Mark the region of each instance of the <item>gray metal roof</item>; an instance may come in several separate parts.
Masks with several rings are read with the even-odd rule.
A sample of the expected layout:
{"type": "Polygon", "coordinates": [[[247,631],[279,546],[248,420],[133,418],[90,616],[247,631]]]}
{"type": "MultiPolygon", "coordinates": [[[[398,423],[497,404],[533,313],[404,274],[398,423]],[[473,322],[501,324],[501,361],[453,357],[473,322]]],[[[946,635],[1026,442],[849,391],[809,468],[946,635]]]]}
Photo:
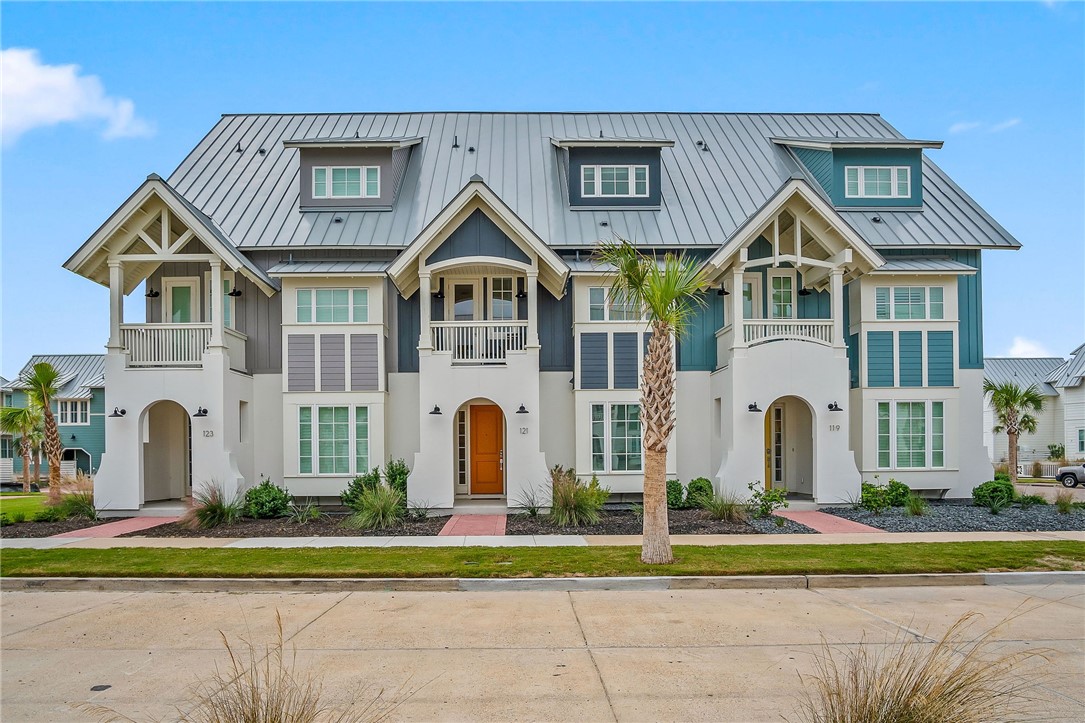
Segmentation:
{"type": "Polygon", "coordinates": [[[1045,380],[1056,387],[1075,387],[1081,384],[1085,377],[1085,343],[1071,352],[1071,358],[1058,368],[1052,371],[1045,380]]]}
{"type": "Polygon", "coordinates": [[[972,275],[976,273],[977,269],[961,262],[945,257],[930,256],[932,257],[892,257],[886,260],[885,264],[871,273],[900,273],[937,274],[972,275]]]}
{"type": "MultiPolygon", "coordinates": [[[[775,137],[904,139],[877,114],[544,113],[451,113],[242,115],[225,115],[171,175],[169,183],[214,221],[239,247],[404,247],[439,213],[476,173],[551,247],[589,247],[602,236],[620,235],[645,246],[719,246],[793,175],[806,173],[790,150],[771,141],[775,137]],[[412,154],[392,211],[299,212],[299,150],[284,148],[283,141],[351,137],[366,138],[424,138],[412,154]],[[567,203],[561,150],[554,148],[550,139],[597,138],[601,131],[605,139],[670,139],[676,145],[662,149],[661,207],[657,210],[572,210],[567,203]],[[699,140],[707,142],[708,152],[697,145],[699,140]]],[[[928,160],[925,164],[923,212],[878,211],[884,223],[869,222],[870,211],[843,212],[845,217],[873,246],[1016,247],[1019,243],[928,160]]]]}
{"type": "Polygon", "coordinates": [[[1061,358],[1025,358],[992,357],[984,359],[984,378],[997,384],[1006,383],[1014,383],[1024,388],[1035,384],[1044,396],[1058,396],[1058,391],[1046,380],[1052,371],[1056,370],[1066,362],[1061,358]]]}
{"type": "Polygon", "coordinates": [[[840,148],[920,148],[941,149],[944,141],[910,139],[902,138],[888,138],[872,139],[868,137],[811,136],[800,137],[774,137],[770,139],[778,144],[801,147],[825,149],[840,148]]]}
{"type": "Polygon", "coordinates": [[[18,378],[6,387],[10,389],[20,389],[25,388],[20,379],[31,372],[34,365],[43,362],[49,362],[60,373],[57,398],[85,399],[91,397],[92,389],[104,388],[104,382],[105,354],[59,354],[57,355],[33,355],[20,372],[18,378]]]}
{"type": "Polygon", "coordinates": [[[353,274],[380,273],[385,271],[392,262],[388,260],[377,261],[371,260],[351,260],[347,261],[335,260],[318,260],[316,261],[299,261],[292,263],[286,262],[273,265],[266,271],[270,275],[275,276],[309,274],[353,274]]]}

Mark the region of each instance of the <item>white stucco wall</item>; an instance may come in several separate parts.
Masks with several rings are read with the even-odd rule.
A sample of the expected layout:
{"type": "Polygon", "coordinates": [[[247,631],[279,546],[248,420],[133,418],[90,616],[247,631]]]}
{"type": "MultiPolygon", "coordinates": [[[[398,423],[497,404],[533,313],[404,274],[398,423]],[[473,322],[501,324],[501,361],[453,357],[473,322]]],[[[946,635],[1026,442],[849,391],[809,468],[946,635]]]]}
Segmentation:
{"type": "Polygon", "coordinates": [[[545,457],[548,469],[559,464],[566,468],[575,466],[575,445],[576,425],[570,422],[574,416],[574,396],[572,386],[569,382],[573,372],[543,372],[539,374],[540,384],[540,445],[545,457]]]}

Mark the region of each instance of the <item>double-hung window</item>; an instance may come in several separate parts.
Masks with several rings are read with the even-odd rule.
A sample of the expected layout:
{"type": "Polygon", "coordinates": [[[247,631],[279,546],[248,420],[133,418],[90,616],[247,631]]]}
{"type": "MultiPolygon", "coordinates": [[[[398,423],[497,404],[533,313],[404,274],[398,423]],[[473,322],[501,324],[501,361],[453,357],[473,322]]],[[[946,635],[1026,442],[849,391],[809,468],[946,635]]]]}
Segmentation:
{"type": "Polygon", "coordinates": [[[368,323],[368,289],[298,289],[296,293],[296,323],[368,323]]]}
{"type": "Polygon", "coordinates": [[[313,198],[378,198],[380,194],[380,166],[359,166],[357,167],[313,167],[313,175],[312,194],[313,198]]]}
{"type": "Polygon", "coordinates": [[[942,320],[944,316],[944,289],[940,286],[929,287],[915,286],[899,286],[895,287],[875,287],[875,314],[877,320],[942,320]]]}
{"type": "Polygon", "coordinates": [[[886,401],[877,403],[877,453],[878,467],[890,469],[917,468],[941,468],[945,466],[945,446],[944,401],[886,401]]]}
{"type": "Polygon", "coordinates": [[[299,474],[338,475],[360,474],[368,471],[370,458],[369,441],[369,409],[365,406],[303,406],[298,409],[299,474]]]}
{"type": "Polygon", "coordinates": [[[1077,452],[1081,453],[1085,453],[1085,429],[1077,429],[1078,448],[1077,452]]]}
{"type": "Polygon", "coordinates": [[[636,306],[627,300],[619,301],[613,298],[610,290],[606,287],[589,287],[589,321],[639,321],[645,318],[645,313],[638,313],[636,306]]]}
{"type": "Polygon", "coordinates": [[[494,277],[490,280],[491,286],[491,308],[490,319],[497,321],[506,321],[513,320],[515,316],[514,281],[512,277],[494,277]]]}
{"type": "Polygon", "coordinates": [[[640,471],[643,467],[642,438],[642,428],[639,403],[593,403],[591,407],[591,464],[593,472],[615,472],[640,471]]]}
{"type": "Polygon", "coordinates": [[[58,400],[57,420],[58,424],[69,425],[84,425],[89,424],[89,400],[58,400]]]}
{"type": "Polygon", "coordinates": [[[911,168],[907,166],[846,166],[845,171],[845,198],[880,198],[891,199],[911,197],[911,168]]]}
{"type": "Polygon", "coordinates": [[[581,197],[645,198],[649,196],[648,165],[586,165],[581,167],[581,197]]]}
{"type": "Polygon", "coordinates": [[[770,275],[771,291],[771,302],[770,306],[771,318],[789,319],[794,318],[794,277],[790,275],[770,275]]]}

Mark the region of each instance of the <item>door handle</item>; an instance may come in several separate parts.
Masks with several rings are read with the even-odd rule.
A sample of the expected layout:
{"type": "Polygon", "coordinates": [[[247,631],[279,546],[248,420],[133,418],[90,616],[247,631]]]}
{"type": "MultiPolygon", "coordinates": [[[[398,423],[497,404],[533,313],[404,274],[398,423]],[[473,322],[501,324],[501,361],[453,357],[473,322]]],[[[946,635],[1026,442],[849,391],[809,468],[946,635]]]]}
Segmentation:
{"type": "Polygon", "coordinates": [[[503,470],[504,452],[503,448],[499,453],[499,469],[503,470]]]}

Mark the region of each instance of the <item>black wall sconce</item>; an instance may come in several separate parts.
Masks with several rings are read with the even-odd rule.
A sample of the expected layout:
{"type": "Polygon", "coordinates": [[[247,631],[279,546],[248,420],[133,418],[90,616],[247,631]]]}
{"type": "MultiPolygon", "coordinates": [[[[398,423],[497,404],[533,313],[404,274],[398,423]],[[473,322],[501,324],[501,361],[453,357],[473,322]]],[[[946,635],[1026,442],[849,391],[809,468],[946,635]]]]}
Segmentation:
{"type": "Polygon", "coordinates": [[[191,416],[198,418],[208,417],[208,410],[202,406],[198,406],[197,411],[191,416]]]}
{"type": "Polygon", "coordinates": [[[527,299],[527,293],[524,287],[523,279],[517,278],[517,291],[514,298],[521,299],[527,299]]]}
{"type": "Polygon", "coordinates": [[[115,418],[120,418],[126,416],[126,410],[121,408],[115,407],[113,411],[108,417],[115,418]]]}
{"type": "Polygon", "coordinates": [[[229,297],[236,298],[242,296],[242,291],[235,287],[225,294],[229,297]]]}
{"type": "Polygon", "coordinates": [[[524,404],[521,404],[516,412],[516,414],[527,414],[529,413],[524,404]]]}
{"type": "Polygon", "coordinates": [[[721,286],[717,293],[718,296],[726,296],[730,295],[730,292],[726,289],[724,285],[721,284],[721,286]]]}
{"type": "Polygon", "coordinates": [[[441,300],[445,298],[444,287],[444,278],[440,278],[438,281],[438,289],[432,295],[433,299],[441,300]]]}
{"type": "Polygon", "coordinates": [[[153,289],[149,287],[146,293],[145,292],[145,297],[150,298],[157,298],[160,296],[160,292],[153,289]]]}
{"type": "Polygon", "coordinates": [[[756,402],[755,402],[748,405],[748,412],[760,413],[763,410],[760,410],[756,402]]]}
{"type": "Polygon", "coordinates": [[[845,411],[838,404],[836,401],[834,401],[828,405],[828,410],[834,412],[840,412],[845,411]]]}
{"type": "Polygon", "coordinates": [[[798,296],[804,297],[807,296],[811,295],[812,292],[808,289],[804,287],[798,291],[798,296]]]}
{"type": "Polygon", "coordinates": [[[443,413],[442,412],[439,406],[435,404],[433,408],[434,409],[429,412],[430,415],[440,415],[443,413]]]}
{"type": "Polygon", "coordinates": [[[70,436],[70,440],[72,441],[76,440],[76,436],[75,434],[71,434],[70,436]]]}

